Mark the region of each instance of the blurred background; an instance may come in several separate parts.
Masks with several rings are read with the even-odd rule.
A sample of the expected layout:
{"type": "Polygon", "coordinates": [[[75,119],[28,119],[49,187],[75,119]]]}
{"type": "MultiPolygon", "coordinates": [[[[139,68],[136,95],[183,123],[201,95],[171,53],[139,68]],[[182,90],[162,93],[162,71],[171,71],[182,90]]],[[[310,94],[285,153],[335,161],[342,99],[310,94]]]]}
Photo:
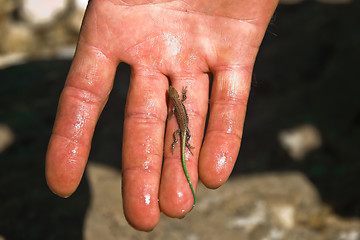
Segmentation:
{"type": "Polygon", "coordinates": [[[249,101],[242,144],[237,163],[230,179],[224,186],[215,191],[206,189],[200,184],[198,191],[198,205],[182,220],[162,217],[159,226],[149,233],[137,232],[127,224],[122,213],[121,186],[121,152],[123,115],[131,68],[125,64],[119,65],[113,91],[96,128],[88,166],[78,190],[68,199],[62,199],[52,194],[47,187],[44,172],[45,154],[55,116],[58,99],[70,66],[87,0],[59,0],[55,1],[27,0],[0,0],[0,240],[23,239],[246,239],[319,239],[360,240],[360,78],[359,67],[360,45],[360,2],[353,0],[283,0],[278,7],[261,46],[253,73],[253,84],[249,101]]]}

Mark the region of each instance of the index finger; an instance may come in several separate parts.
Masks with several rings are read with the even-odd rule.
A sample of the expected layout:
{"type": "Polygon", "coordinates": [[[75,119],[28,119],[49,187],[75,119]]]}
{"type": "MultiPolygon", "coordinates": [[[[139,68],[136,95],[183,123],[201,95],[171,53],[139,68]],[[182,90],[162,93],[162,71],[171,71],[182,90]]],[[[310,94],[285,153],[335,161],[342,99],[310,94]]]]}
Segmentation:
{"type": "Polygon", "coordinates": [[[76,189],[81,179],[88,157],[94,130],[100,114],[107,100],[109,94],[112,88],[114,76],[116,71],[117,63],[105,55],[99,49],[80,43],[71,66],[65,85],[60,98],[55,122],[49,144],[46,159],[46,177],[48,185],[53,192],[60,196],[66,197],[72,194],[76,189]]]}

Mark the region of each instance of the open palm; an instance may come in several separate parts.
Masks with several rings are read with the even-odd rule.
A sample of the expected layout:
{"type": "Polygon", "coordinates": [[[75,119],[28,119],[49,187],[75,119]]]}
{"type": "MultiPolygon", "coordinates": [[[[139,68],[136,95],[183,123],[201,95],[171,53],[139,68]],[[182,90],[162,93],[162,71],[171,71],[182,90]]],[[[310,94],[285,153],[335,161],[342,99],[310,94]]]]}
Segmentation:
{"type": "Polygon", "coordinates": [[[150,230],[159,222],[160,210],[170,217],[181,217],[191,209],[193,201],[192,194],[183,171],[178,146],[171,152],[172,134],[178,127],[175,117],[167,122],[168,105],[167,92],[170,83],[179,91],[187,85],[187,98],[184,103],[189,114],[190,143],[195,147],[192,151],[194,155],[186,153],[186,165],[192,182],[195,187],[199,176],[205,185],[211,188],[217,188],[226,181],[232,170],[239,151],[254,61],[264,33],[277,3],[277,0],[185,0],[179,1],[153,0],[92,0],[89,4],[84,20],[76,52],[60,101],[52,136],[49,145],[46,164],[46,174],[48,183],[53,192],[61,196],[69,196],[75,191],[81,179],[88,157],[92,138],[96,123],[110,93],[117,65],[122,61],[131,65],[132,72],[125,113],[122,163],[124,211],[127,219],[131,225],[140,230],[150,230]],[[214,75],[210,104],[210,115],[206,135],[202,144],[209,99],[209,72],[214,75]]]}

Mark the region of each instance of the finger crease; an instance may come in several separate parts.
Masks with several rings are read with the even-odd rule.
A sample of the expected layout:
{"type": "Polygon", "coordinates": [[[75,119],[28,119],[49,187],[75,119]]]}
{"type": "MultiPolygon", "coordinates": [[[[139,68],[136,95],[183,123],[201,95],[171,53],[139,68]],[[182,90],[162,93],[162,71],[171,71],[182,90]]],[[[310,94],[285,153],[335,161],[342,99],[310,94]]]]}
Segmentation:
{"type": "Polygon", "coordinates": [[[242,142],[242,136],[241,132],[240,134],[236,131],[228,132],[222,131],[224,130],[219,130],[208,128],[207,130],[207,134],[212,133],[216,134],[217,135],[222,135],[226,137],[226,138],[233,136],[238,139],[238,141],[242,142]]]}
{"type": "Polygon", "coordinates": [[[52,136],[65,139],[67,141],[73,143],[78,146],[79,146],[79,145],[84,147],[89,148],[89,145],[87,144],[82,143],[76,139],[72,138],[71,138],[60,133],[54,132],[53,131],[52,136]]]}
{"type": "Polygon", "coordinates": [[[98,94],[89,90],[80,88],[75,86],[70,85],[66,85],[64,89],[64,92],[67,94],[72,95],[70,96],[79,100],[84,103],[93,104],[99,103],[103,102],[103,99],[105,99],[98,94]],[[71,90],[75,90],[76,91],[71,91],[71,90]],[[72,93],[75,92],[76,94],[72,93]]]}
{"type": "Polygon", "coordinates": [[[222,106],[226,106],[229,108],[236,107],[239,105],[246,108],[248,100],[248,98],[246,97],[241,97],[237,98],[231,97],[233,98],[225,98],[220,100],[220,99],[212,101],[210,101],[210,106],[216,106],[214,105],[222,106]]]}
{"type": "Polygon", "coordinates": [[[130,113],[126,113],[125,118],[126,119],[130,119],[135,120],[138,122],[148,123],[152,123],[156,124],[160,123],[164,124],[165,122],[165,118],[159,117],[159,115],[149,112],[145,113],[143,112],[132,112],[130,113]]]}
{"type": "MultiPolygon", "coordinates": [[[[158,167],[155,167],[149,164],[150,165],[145,165],[145,163],[142,163],[144,164],[128,167],[123,167],[122,172],[128,172],[126,173],[135,172],[144,172],[151,173],[155,172],[157,176],[160,176],[161,174],[161,172],[158,167]]],[[[156,155],[155,153],[154,155],[156,155]]]]}

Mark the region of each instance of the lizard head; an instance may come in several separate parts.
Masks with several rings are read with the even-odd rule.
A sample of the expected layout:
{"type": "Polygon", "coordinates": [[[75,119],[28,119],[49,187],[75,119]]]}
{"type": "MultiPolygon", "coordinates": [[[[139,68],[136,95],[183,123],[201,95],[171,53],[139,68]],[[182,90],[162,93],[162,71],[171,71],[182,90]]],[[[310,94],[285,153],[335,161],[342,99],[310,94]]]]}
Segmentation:
{"type": "Polygon", "coordinates": [[[175,97],[175,96],[179,97],[178,93],[174,87],[173,86],[169,86],[169,93],[170,97],[175,97]]]}

